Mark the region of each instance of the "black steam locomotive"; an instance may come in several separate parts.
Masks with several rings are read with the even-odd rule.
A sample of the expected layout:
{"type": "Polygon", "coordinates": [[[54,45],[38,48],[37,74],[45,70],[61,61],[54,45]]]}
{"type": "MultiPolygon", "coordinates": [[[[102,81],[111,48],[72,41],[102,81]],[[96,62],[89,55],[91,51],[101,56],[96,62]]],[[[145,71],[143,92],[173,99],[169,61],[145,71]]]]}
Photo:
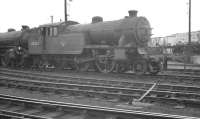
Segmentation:
{"type": "Polygon", "coordinates": [[[158,61],[154,58],[149,55],[147,51],[147,44],[150,38],[151,34],[151,29],[150,25],[148,21],[145,17],[137,17],[137,11],[131,10],[128,16],[123,19],[118,20],[114,21],[103,21],[103,18],[97,16],[92,18],[92,23],[88,24],[78,24],[77,22],[71,21],[49,24],[42,25],[36,28],[29,29],[27,26],[23,26],[22,31],[12,31],[5,33],[0,33],[0,43],[1,61],[1,65],[6,67],[15,66],[31,67],[40,68],[48,68],[53,67],[59,69],[69,68],[81,71],[86,71],[90,69],[95,69],[101,72],[107,73],[114,71],[120,72],[133,71],[137,73],[141,73],[148,72],[152,74],[157,74],[160,70],[160,65],[158,61]]]}

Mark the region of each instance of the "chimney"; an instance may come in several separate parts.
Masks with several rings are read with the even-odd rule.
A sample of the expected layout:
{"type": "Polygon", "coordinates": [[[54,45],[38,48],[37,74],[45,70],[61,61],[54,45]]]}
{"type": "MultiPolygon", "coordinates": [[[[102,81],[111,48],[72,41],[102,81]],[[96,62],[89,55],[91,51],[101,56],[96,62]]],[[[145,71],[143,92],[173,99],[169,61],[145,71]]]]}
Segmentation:
{"type": "Polygon", "coordinates": [[[103,22],[103,18],[99,16],[96,16],[92,18],[92,23],[94,23],[103,22]]]}
{"type": "Polygon", "coordinates": [[[17,31],[15,29],[11,28],[10,28],[6,31],[10,32],[17,31]]]}
{"type": "Polygon", "coordinates": [[[129,17],[137,17],[137,12],[139,11],[135,10],[129,10],[128,13],[129,13],[129,17]]]}

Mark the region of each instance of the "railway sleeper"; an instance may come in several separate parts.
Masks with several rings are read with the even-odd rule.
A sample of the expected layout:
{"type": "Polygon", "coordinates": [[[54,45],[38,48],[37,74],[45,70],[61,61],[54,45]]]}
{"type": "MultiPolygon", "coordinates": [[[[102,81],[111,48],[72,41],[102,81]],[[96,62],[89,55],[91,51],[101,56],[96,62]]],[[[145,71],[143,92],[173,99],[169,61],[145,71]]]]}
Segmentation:
{"type": "MultiPolygon", "coordinates": [[[[172,87],[170,87],[168,86],[168,88],[166,90],[175,90],[176,91],[176,86],[172,86],[172,87]],[[172,88],[170,89],[170,88],[172,88]],[[175,88],[173,89],[173,88],[175,88]]],[[[163,88],[163,85],[161,85],[160,87],[158,87],[159,88],[159,90],[165,90],[165,89],[162,89],[163,88]],[[162,86],[162,87],[161,86],[162,86]]],[[[182,91],[181,89],[183,89],[184,87],[177,86],[177,88],[181,88],[177,90],[181,90],[182,91]]],[[[196,89],[197,90],[197,88],[193,87],[193,92],[196,89]],[[194,88],[195,88],[195,89],[194,88]]],[[[191,89],[191,88],[188,88],[183,90],[187,90],[188,91],[188,89],[191,89]]],[[[136,88],[134,87],[134,88],[136,88]]],[[[191,92],[189,91],[189,92],[191,92]]]]}
{"type": "MultiPolygon", "coordinates": [[[[198,98],[199,100],[199,96],[194,96],[195,94],[187,94],[177,93],[179,92],[175,93],[163,92],[158,93],[160,92],[151,91],[154,93],[152,94],[156,94],[156,93],[158,94],[153,96],[160,97],[184,97],[188,98],[188,95],[190,95],[191,98],[198,98]]],[[[57,88],[50,87],[46,86],[45,87],[43,86],[38,87],[38,86],[36,87],[36,85],[35,88],[39,88],[41,91],[42,89],[44,93],[46,89],[46,92],[50,92],[51,90],[55,91],[53,90],[57,90],[57,88]]],[[[21,86],[12,83],[7,87],[19,87],[21,86]]],[[[114,91],[109,91],[110,93],[113,92],[121,94],[122,92],[118,92],[120,91],[118,90],[112,90],[114,91]]],[[[33,88],[35,86],[30,85],[31,86],[28,86],[27,85],[25,86],[21,84],[23,88],[24,87],[31,88],[29,87],[33,88]]],[[[78,87],[74,90],[80,91],[80,89],[78,87]]],[[[127,94],[126,90],[125,92],[123,92],[125,94],[127,94]]],[[[133,92],[131,91],[132,92],[127,92],[130,94],[133,92]]],[[[106,92],[108,91],[104,91],[104,90],[101,92],[106,92]]],[[[62,90],[68,90],[66,89],[62,88],[64,89],[62,90]]],[[[87,89],[86,87],[85,89],[87,89]]]]}
{"type": "MultiPolygon", "coordinates": [[[[52,88],[42,89],[46,87],[39,87],[41,88],[37,87],[35,88],[39,88],[42,92],[43,89],[43,92],[51,92],[52,88]]],[[[168,96],[164,95],[160,96],[161,95],[157,95],[156,97],[164,97],[167,98],[165,97],[171,98],[169,97],[174,97],[176,96],[172,96],[166,95],[168,96]]],[[[79,90],[75,90],[73,94],[70,95],[74,95],[78,93],[76,92],[79,90]]],[[[64,94],[65,92],[66,94],[66,89],[62,89],[64,94]]],[[[58,89],[54,89],[52,90],[56,90],[58,89]]],[[[70,92],[72,93],[71,90],[70,92]]],[[[102,92],[105,93],[107,92],[102,92]]],[[[108,94],[110,94],[109,92],[108,94]]],[[[30,87],[29,86],[29,88],[30,88],[30,87]]],[[[32,86],[32,88],[33,88],[33,87],[32,86]]],[[[86,92],[87,92],[87,91],[86,90],[86,92]]],[[[90,93],[91,93],[91,92],[90,91],[90,93]]],[[[95,91],[95,93],[96,93],[96,92],[95,91]]],[[[154,96],[154,97],[155,97],[155,96],[154,96]]]]}
{"type": "MultiPolygon", "coordinates": [[[[175,90],[176,92],[176,86],[171,87],[167,86],[169,87],[167,89],[163,89],[163,85],[160,86],[156,89],[160,90],[164,90],[162,91],[166,90],[175,90]],[[174,89],[172,88],[175,87],[174,89]],[[162,86],[162,87],[161,88],[161,86],[162,86]],[[170,89],[170,88],[171,88],[172,89],[170,89]]],[[[192,88],[190,88],[185,89],[184,90],[187,90],[185,91],[183,92],[192,92],[192,91],[188,91],[188,89],[191,89],[192,88]]],[[[183,87],[177,86],[177,88],[182,88],[181,89],[178,90],[180,90],[183,91],[182,89],[184,88],[183,87]]],[[[193,87],[193,88],[193,92],[196,88],[197,91],[197,88],[193,87]]],[[[177,91],[179,92],[181,91],[177,91]]],[[[135,87],[134,86],[134,88],[135,88],[135,87]]]]}
{"type": "MultiPolygon", "coordinates": [[[[110,93],[108,93],[105,91],[105,92],[100,92],[103,93],[103,95],[106,95],[106,96],[104,96],[103,98],[107,98],[108,96],[107,95],[110,95],[110,93]],[[107,94],[105,94],[106,92],[107,94]]],[[[73,93],[75,94],[72,94],[73,95],[77,94],[77,91],[79,92],[81,92],[80,90],[70,90],[70,91],[74,91],[73,93]]],[[[172,99],[176,97],[176,93],[168,97],[172,99]]],[[[59,89],[64,91],[64,94],[66,92],[66,89],[59,89]]],[[[99,93],[95,92],[94,93],[100,94],[99,93]]],[[[92,91],[89,91],[90,94],[92,91]]],[[[45,88],[45,87],[41,87],[41,88],[45,88]]],[[[86,91],[88,95],[88,91],[86,91]]],[[[56,88],[55,90],[57,90],[56,88]]],[[[38,88],[38,87],[37,87],[38,88]]],[[[46,89],[47,90],[47,89],[46,89]]],[[[48,90],[49,91],[49,90],[48,90]]],[[[83,92],[83,91],[82,91],[83,92]]],[[[116,94],[115,94],[116,95],[116,94]]],[[[158,96],[157,97],[158,97],[158,96]]],[[[193,101],[194,101],[194,100],[193,101]]]]}

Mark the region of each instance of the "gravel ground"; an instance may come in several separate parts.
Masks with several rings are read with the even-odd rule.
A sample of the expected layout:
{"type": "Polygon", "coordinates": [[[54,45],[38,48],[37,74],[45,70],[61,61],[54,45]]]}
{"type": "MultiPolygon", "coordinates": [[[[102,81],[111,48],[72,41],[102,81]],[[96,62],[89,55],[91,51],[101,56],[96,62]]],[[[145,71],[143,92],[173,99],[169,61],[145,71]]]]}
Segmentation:
{"type": "Polygon", "coordinates": [[[189,116],[200,117],[200,110],[199,108],[195,108],[183,107],[179,105],[158,104],[157,103],[151,104],[140,103],[136,103],[132,106],[128,106],[127,104],[116,103],[98,99],[94,99],[81,97],[67,97],[69,96],[51,94],[51,93],[46,94],[34,91],[33,92],[25,90],[19,89],[10,88],[6,88],[0,87],[0,93],[3,94],[9,95],[22,97],[27,98],[36,99],[53,101],[70,103],[81,104],[97,106],[109,107],[114,108],[128,109],[140,111],[146,111],[151,112],[164,113],[178,115],[189,116]]]}
{"type": "MultiPolygon", "coordinates": [[[[116,80],[132,82],[136,82],[153,83],[158,83],[159,81],[159,84],[166,84],[181,85],[185,85],[185,82],[182,82],[180,79],[179,84],[178,84],[176,80],[172,80],[169,82],[167,78],[167,80],[163,79],[149,77],[149,78],[145,76],[146,77],[140,76],[139,76],[131,74],[122,74],[110,73],[106,74],[95,72],[78,72],[78,73],[70,71],[59,71],[55,72],[35,72],[38,73],[50,75],[59,76],[75,76],[83,78],[94,78],[101,79],[116,80]]],[[[163,72],[162,74],[178,76],[180,75],[182,76],[185,74],[180,74],[169,72],[163,72]]],[[[199,82],[189,83],[186,82],[187,84],[187,86],[200,86],[200,84],[199,82]]],[[[189,75],[184,75],[187,76],[189,75]]]]}
{"type": "MultiPolygon", "coordinates": [[[[144,76],[139,76],[132,74],[129,73],[125,74],[110,73],[106,74],[97,72],[76,72],[69,70],[65,70],[61,71],[51,71],[47,72],[33,71],[29,71],[32,72],[38,73],[51,75],[66,76],[73,76],[89,78],[96,78],[103,79],[116,80],[131,81],[135,82],[136,81],[141,82],[154,83],[158,81],[158,78],[153,79],[149,79],[146,77],[145,76],[142,80],[140,79],[144,76]]],[[[200,79],[200,75],[189,74],[185,74],[180,72],[168,71],[163,71],[158,74],[158,75],[162,75],[162,74],[166,75],[181,76],[198,76],[200,79]]],[[[165,84],[167,84],[169,83],[163,80],[165,84]]],[[[195,83],[191,85],[195,85],[199,86],[199,85],[195,83]]],[[[177,82],[174,83],[177,84],[177,82]]],[[[162,83],[161,81],[160,83],[162,83]]]]}
{"type": "MultiPolygon", "coordinates": [[[[136,110],[152,112],[163,113],[178,115],[189,116],[200,117],[200,108],[196,108],[184,107],[180,105],[176,105],[162,104],[157,103],[149,104],[137,103],[132,106],[128,106],[127,104],[118,103],[104,100],[87,98],[83,97],[71,97],[62,95],[48,94],[42,94],[39,92],[33,92],[22,90],[15,89],[11,89],[0,87],[0,93],[10,95],[28,98],[46,100],[47,100],[70,103],[81,104],[97,106],[102,106],[106,107],[119,108],[136,110]]],[[[69,71],[60,71],[58,72],[36,72],[38,73],[51,75],[68,76],[75,76],[88,78],[95,78],[112,80],[116,80],[133,81],[133,82],[137,81],[141,82],[141,78],[134,75],[134,76],[130,74],[129,75],[119,74],[120,75],[112,74],[105,74],[93,72],[87,72],[77,73],[69,71]]],[[[157,80],[146,79],[142,79],[142,82],[154,82],[157,80]]]]}
{"type": "MultiPolygon", "coordinates": [[[[56,76],[73,76],[73,77],[75,76],[83,78],[93,78],[102,79],[115,80],[130,81],[134,82],[136,81],[140,81],[141,83],[141,76],[138,76],[130,74],[122,74],[110,73],[106,74],[97,72],[77,72],[79,73],[70,71],[66,70],[68,71],[64,71],[48,72],[41,72],[35,71],[33,72],[44,74],[56,76]]],[[[154,80],[143,79],[142,81],[144,81],[145,83],[145,81],[150,83],[150,82],[154,83],[156,81],[154,80]]]]}

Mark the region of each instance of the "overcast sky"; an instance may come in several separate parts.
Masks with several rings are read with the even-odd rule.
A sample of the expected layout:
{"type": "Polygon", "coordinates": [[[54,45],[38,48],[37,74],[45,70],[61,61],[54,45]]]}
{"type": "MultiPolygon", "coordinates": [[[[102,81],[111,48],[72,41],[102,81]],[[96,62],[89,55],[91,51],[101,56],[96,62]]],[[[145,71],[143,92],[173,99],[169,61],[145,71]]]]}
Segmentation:
{"type": "MultiPolygon", "coordinates": [[[[127,15],[128,15],[127,11],[132,9],[139,10],[138,16],[145,16],[150,22],[153,29],[152,33],[155,34],[152,36],[164,36],[176,33],[187,32],[188,30],[188,0],[73,0],[72,2],[68,2],[68,7],[69,19],[77,21],[80,23],[90,23],[92,16],[102,16],[105,21],[115,20],[120,19],[127,15]]],[[[54,22],[58,22],[60,19],[64,20],[64,0],[0,0],[0,32],[5,32],[9,28],[14,28],[20,30],[22,25],[28,25],[31,27],[36,27],[41,24],[50,23],[50,16],[54,16],[54,22]]],[[[192,31],[200,30],[200,0],[192,0],[192,31]]]]}

